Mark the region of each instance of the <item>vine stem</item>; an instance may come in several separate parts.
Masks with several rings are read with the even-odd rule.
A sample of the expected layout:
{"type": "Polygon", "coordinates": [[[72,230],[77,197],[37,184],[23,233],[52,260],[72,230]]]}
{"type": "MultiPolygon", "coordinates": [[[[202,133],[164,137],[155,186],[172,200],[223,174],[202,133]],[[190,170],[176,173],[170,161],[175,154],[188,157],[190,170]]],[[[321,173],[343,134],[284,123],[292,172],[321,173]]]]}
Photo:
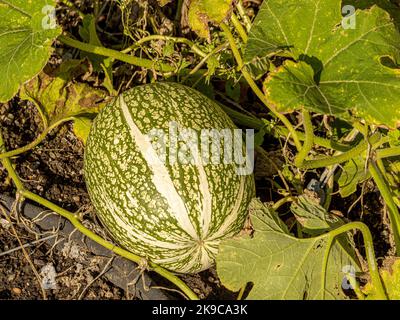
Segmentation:
{"type": "Polygon", "coordinates": [[[324,157],[319,159],[311,160],[304,161],[300,168],[303,169],[313,169],[327,167],[348,161],[356,157],[366,151],[369,145],[375,145],[380,143],[381,137],[380,133],[375,133],[367,139],[363,141],[356,146],[346,152],[342,153],[338,155],[329,157],[324,157]]]}
{"type": "MultiPolygon", "coordinates": [[[[26,198],[36,202],[57,213],[61,216],[70,221],[72,225],[84,235],[102,246],[119,255],[140,265],[145,259],[117,246],[105,240],[84,226],[76,215],[33,193],[25,189],[23,184],[15,170],[9,158],[3,158],[1,161],[9,176],[13,181],[17,189],[17,193],[26,198]]],[[[197,300],[199,299],[195,293],[179,278],[167,270],[153,263],[149,262],[148,265],[150,269],[171,282],[175,285],[191,300],[197,300]]],[[[0,150],[4,149],[4,143],[1,130],[0,131],[0,150]]]]}
{"type": "Polygon", "coordinates": [[[221,23],[220,26],[228,40],[233,54],[238,65],[238,68],[249,85],[257,96],[263,103],[272,113],[275,117],[279,119],[287,128],[294,141],[296,147],[300,152],[301,148],[301,145],[297,135],[296,131],[293,126],[287,118],[282,114],[278,112],[270,105],[262,91],[258,87],[254,80],[252,78],[250,74],[245,70],[242,58],[240,53],[236,45],[235,40],[229,28],[225,23],[221,23]]]}
{"type": "Polygon", "coordinates": [[[242,0],[239,0],[236,7],[239,13],[239,14],[243,20],[246,28],[247,32],[249,32],[251,28],[251,22],[249,17],[246,13],[245,8],[244,8],[242,0]]]}
{"type": "MultiPolygon", "coordinates": [[[[6,152],[2,153],[0,153],[0,160],[17,156],[32,149],[38,145],[46,138],[47,134],[60,125],[66,122],[73,120],[73,118],[65,118],[45,128],[41,134],[33,141],[27,145],[23,146],[23,147],[6,152]]],[[[1,141],[3,140],[0,140],[0,145],[2,145],[1,141]]],[[[43,116],[41,120],[44,120],[43,116]]],[[[37,109],[40,110],[40,108],[37,109]]]]}
{"type": "MultiPolygon", "coordinates": [[[[362,234],[364,241],[367,261],[370,275],[371,279],[373,285],[376,290],[378,298],[382,300],[387,300],[387,296],[380,276],[379,271],[377,264],[373,244],[373,240],[372,235],[368,227],[364,223],[360,222],[351,222],[336,229],[329,232],[329,243],[333,243],[334,239],[338,236],[344,233],[354,230],[359,230],[362,234]]],[[[316,238],[322,238],[326,237],[326,235],[322,235],[316,238]]]]}
{"type": "Polygon", "coordinates": [[[283,205],[289,202],[295,202],[297,199],[297,197],[293,196],[289,196],[282,198],[273,204],[272,208],[274,211],[278,211],[279,208],[283,205]]]}
{"type": "Polygon", "coordinates": [[[215,54],[225,49],[228,45],[227,43],[223,43],[214,49],[205,56],[182,80],[181,82],[182,84],[186,82],[189,78],[191,76],[200,70],[203,65],[215,54]]]}
{"type": "Polygon", "coordinates": [[[121,51],[121,52],[126,54],[138,48],[144,43],[155,40],[158,40],[171,41],[175,43],[180,43],[185,44],[191,48],[193,52],[203,58],[207,56],[207,53],[204,53],[195,43],[188,39],[184,38],[176,37],[161,35],[152,35],[142,38],[134,43],[133,45],[121,51]]]}
{"type": "Polygon", "coordinates": [[[400,254],[400,214],[397,206],[393,199],[393,197],[389,186],[386,181],[385,177],[375,162],[371,161],[368,169],[378,188],[386,204],[388,209],[391,226],[394,236],[394,240],[396,248],[396,253],[398,257],[400,254]]]}
{"type": "Polygon", "coordinates": [[[245,29],[243,27],[237,16],[233,13],[232,12],[231,19],[232,23],[237,31],[239,35],[245,44],[248,40],[248,36],[245,29]]]}
{"type": "MultiPolygon", "coordinates": [[[[234,110],[227,106],[223,104],[219,104],[224,111],[233,119],[235,123],[255,129],[259,130],[266,127],[267,125],[264,121],[255,117],[246,115],[241,112],[234,110]]],[[[345,152],[351,149],[351,147],[345,144],[336,141],[323,138],[322,137],[314,136],[314,143],[319,146],[338,151],[345,152]]],[[[277,138],[285,137],[289,135],[289,132],[287,128],[283,126],[273,126],[272,131],[273,135],[277,138]]],[[[305,133],[299,131],[295,131],[300,141],[305,141],[305,133]]]]}
{"type": "Polygon", "coordinates": [[[314,144],[314,136],[313,127],[310,114],[307,110],[303,109],[302,113],[303,119],[303,124],[305,132],[305,136],[304,143],[301,149],[298,153],[295,159],[295,165],[300,168],[311,150],[314,144]]]}
{"type": "Polygon", "coordinates": [[[381,149],[376,151],[376,157],[380,159],[392,157],[396,157],[400,156],[400,147],[390,147],[392,148],[381,149]]]}
{"type": "Polygon", "coordinates": [[[59,35],[58,40],[67,45],[82,51],[88,52],[122,61],[136,66],[163,72],[173,72],[176,70],[173,66],[163,63],[157,63],[150,60],[129,55],[122,52],[86,43],[70,38],[64,35],[59,35]]]}

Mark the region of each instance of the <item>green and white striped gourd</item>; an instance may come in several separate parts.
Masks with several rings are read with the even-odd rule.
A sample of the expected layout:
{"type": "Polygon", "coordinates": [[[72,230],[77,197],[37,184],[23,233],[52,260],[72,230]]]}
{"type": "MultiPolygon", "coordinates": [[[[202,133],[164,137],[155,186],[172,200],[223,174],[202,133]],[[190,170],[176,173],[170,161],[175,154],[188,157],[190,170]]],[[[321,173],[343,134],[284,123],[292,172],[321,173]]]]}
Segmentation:
{"type": "Polygon", "coordinates": [[[236,234],[242,229],[250,200],[254,197],[254,180],[252,175],[238,175],[236,164],[208,164],[204,165],[199,162],[192,164],[169,163],[155,160],[157,154],[152,143],[145,137],[153,129],[161,129],[168,133],[171,122],[175,122],[179,128],[206,129],[236,129],[235,125],[215,102],[193,89],[176,83],[156,83],[136,87],[119,96],[114,103],[104,108],[94,121],[87,143],[85,154],[85,177],[90,197],[102,222],[116,241],[128,250],[170,270],[185,273],[195,273],[209,268],[214,262],[220,241],[236,234]]]}

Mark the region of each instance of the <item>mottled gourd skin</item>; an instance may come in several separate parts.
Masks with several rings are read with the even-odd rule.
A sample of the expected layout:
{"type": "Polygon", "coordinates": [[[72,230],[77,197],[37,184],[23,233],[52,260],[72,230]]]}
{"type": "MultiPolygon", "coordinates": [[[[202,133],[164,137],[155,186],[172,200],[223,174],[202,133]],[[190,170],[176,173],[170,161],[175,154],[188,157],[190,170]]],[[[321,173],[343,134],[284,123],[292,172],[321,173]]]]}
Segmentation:
{"type": "Polygon", "coordinates": [[[113,104],[106,107],[95,120],[87,142],[85,154],[85,177],[91,199],[102,222],[116,241],[128,250],[170,270],[183,273],[195,273],[206,269],[213,265],[220,241],[236,234],[242,229],[250,200],[255,196],[253,175],[241,176],[237,174],[237,166],[233,164],[209,164],[202,166],[188,164],[148,163],[148,153],[144,154],[146,144],[144,136],[154,128],[162,129],[168,132],[170,122],[175,121],[180,127],[198,130],[205,129],[213,129],[236,128],[234,124],[216,103],[193,89],[174,83],[155,83],[136,87],[121,95],[113,104]]]}

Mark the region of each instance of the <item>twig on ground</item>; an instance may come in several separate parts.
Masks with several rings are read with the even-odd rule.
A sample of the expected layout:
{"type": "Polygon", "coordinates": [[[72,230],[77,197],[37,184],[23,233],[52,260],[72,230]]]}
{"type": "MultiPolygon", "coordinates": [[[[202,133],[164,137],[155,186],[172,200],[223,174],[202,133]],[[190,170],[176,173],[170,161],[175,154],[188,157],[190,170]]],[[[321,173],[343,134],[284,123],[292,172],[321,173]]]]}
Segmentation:
{"type": "Polygon", "coordinates": [[[101,272],[89,283],[87,285],[82,291],[78,297],[77,300],[81,300],[83,297],[83,296],[85,293],[90,287],[95,282],[108,271],[108,269],[110,266],[115,257],[116,256],[112,256],[107,263],[101,272]]]}

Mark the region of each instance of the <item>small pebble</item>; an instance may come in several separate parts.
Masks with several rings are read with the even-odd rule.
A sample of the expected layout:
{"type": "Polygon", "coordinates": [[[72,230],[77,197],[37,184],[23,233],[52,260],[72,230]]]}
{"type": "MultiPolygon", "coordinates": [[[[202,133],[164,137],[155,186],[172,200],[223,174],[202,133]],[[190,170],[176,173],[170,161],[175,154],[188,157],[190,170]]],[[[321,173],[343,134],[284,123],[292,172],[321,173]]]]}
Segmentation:
{"type": "Polygon", "coordinates": [[[17,295],[20,295],[22,291],[20,288],[15,287],[15,288],[12,289],[12,292],[17,295]]]}

